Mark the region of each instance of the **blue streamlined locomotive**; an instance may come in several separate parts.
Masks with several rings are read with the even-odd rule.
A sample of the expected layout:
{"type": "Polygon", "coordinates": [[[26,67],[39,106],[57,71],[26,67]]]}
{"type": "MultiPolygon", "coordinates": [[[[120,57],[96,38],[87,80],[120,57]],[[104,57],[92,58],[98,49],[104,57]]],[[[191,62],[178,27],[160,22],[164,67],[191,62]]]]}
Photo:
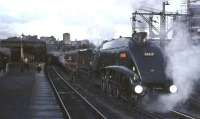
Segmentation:
{"type": "Polygon", "coordinates": [[[177,89],[172,80],[167,77],[165,73],[165,66],[166,64],[164,56],[161,49],[157,45],[151,41],[146,41],[146,32],[141,32],[135,34],[133,38],[121,38],[105,42],[101,45],[96,54],[94,58],[94,67],[96,74],[100,77],[101,81],[101,88],[105,91],[115,96],[119,96],[124,97],[129,100],[137,99],[149,93],[155,92],[162,93],[176,93],[177,89]]]}

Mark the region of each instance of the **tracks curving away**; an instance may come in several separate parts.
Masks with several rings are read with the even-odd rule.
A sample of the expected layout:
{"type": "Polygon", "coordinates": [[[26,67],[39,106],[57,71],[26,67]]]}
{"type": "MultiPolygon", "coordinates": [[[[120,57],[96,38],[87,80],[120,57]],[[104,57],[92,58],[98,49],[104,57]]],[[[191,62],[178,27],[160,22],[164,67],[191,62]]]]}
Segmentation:
{"type": "Polygon", "coordinates": [[[71,86],[69,82],[68,82],[58,73],[54,67],[47,67],[47,75],[54,89],[60,103],[63,108],[64,111],[67,119],[90,119],[88,118],[95,119],[107,119],[107,117],[105,116],[93,105],[83,96],[72,86],[71,86]]]}

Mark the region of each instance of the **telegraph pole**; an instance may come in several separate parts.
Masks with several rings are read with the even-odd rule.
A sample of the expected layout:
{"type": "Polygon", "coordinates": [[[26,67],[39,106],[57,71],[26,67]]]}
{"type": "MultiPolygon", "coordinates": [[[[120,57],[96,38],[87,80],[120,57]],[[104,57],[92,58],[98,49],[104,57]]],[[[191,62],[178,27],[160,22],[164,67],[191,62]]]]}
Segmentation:
{"type": "Polygon", "coordinates": [[[152,38],[153,36],[153,27],[152,29],[153,23],[153,16],[151,16],[153,15],[149,16],[149,22],[150,20],[149,27],[149,38],[152,38]]]}
{"type": "Polygon", "coordinates": [[[165,5],[167,5],[166,2],[163,2],[162,5],[162,10],[160,20],[160,36],[161,40],[165,40],[166,36],[165,38],[166,34],[166,20],[165,9],[165,5]]]}
{"type": "Polygon", "coordinates": [[[188,30],[191,31],[191,18],[190,5],[190,0],[187,0],[187,11],[188,17],[187,15],[188,25],[187,23],[188,27],[188,30]]]}
{"type": "MultiPolygon", "coordinates": [[[[135,31],[136,33],[136,14],[133,14],[132,19],[132,35],[135,31]]],[[[136,12],[137,12],[137,11],[136,10],[136,12]]]]}
{"type": "Polygon", "coordinates": [[[150,39],[155,38],[159,38],[159,42],[161,47],[163,47],[164,43],[163,41],[167,39],[168,33],[169,33],[174,30],[174,26],[167,28],[167,20],[165,20],[169,17],[173,19],[171,20],[175,20],[177,16],[187,16],[187,14],[181,14],[173,12],[167,12],[166,14],[166,5],[169,5],[168,1],[166,1],[162,3],[162,11],[157,11],[141,9],[143,11],[137,11],[132,13],[132,25],[133,33],[136,29],[136,22],[140,23],[143,22],[147,23],[149,27],[149,37],[150,39]],[[155,16],[156,16],[160,18],[160,22],[158,22],[153,19],[154,17],[155,16]],[[139,16],[144,20],[142,21],[137,19],[138,15],[139,16]],[[152,23],[159,23],[159,26],[154,24],[152,23]],[[144,11],[146,12],[143,12],[144,11]],[[161,28],[158,28],[159,27],[161,28]]]}

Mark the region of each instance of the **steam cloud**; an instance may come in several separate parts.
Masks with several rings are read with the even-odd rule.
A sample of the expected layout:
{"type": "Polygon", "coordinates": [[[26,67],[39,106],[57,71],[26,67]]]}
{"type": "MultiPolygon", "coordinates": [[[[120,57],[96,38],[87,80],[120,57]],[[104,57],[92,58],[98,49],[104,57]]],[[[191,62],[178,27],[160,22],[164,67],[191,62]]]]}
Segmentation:
{"type": "Polygon", "coordinates": [[[63,66],[65,63],[64,54],[63,54],[58,57],[60,62],[60,64],[61,62],[63,66]]]}
{"type": "Polygon", "coordinates": [[[64,66],[65,61],[64,56],[64,52],[51,51],[50,54],[52,54],[54,56],[58,57],[59,62],[63,64],[64,66]]]}
{"type": "MultiPolygon", "coordinates": [[[[178,24],[175,29],[177,31],[173,38],[165,48],[164,51],[165,56],[166,54],[166,63],[167,61],[166,73],[169,78],[173,80],[174,84],[178,87],[178,92],[175,94],[171,94],[161,95],[158,99],[157,101],[153,102],[147,106],[147,110],[148,109],[156,111],[168,112],[168,111],[173,109],[180,104],[180,105],[186,102],[187,100],[190,96],[193,91],[194,85],[200,78],[200,60],[199,62],[200,56],[200,44],[198,44],[191,40],[190,35],[189,37],[189,33],[186,29],[188,28],[182,23],[176,23],[178,24]]],[[[167,0],[147,0],[149,1],[143,0],[131,0],[132,8],[135,10],[146,8],[149,10],[155,10],[151,8],[161,9],[162,5],[162,1],[163,2],[167,0]],[[152,8],[147,7],[149,6],[152,8]]]]}
{"type": "Polygon", "coordinates": [[[163,2],[167,0],[132,0],[130,1],[134,10],[136,10],[142,8],[148,8],[153,10],[153,8],[160,9],[161,9],[162,5],[162,1],[163,2]],[[152,8],[149,7],[150,5],[151,7],[152,8]]]}
{"type": "Polygon", "coordinates": [[[109,25],[105,26],[103,24],[101,25],[97,25],[99,24],[92,26],[89,28],[88,27],[89,41],[93,43],[97,46],[100,45],[103,40],[105,40],[112,39],[114,35],[114,34],[113,30],[114,31],[113,27],[114,27],[113,25],[109,25]]]}
{"type": "Polygon", "coordinates": [[[177,27],[176,31],[178,31],[173,40],[169,43],[165,49],[165,53],[167,57],[167,62],[166,73],[169,78],[173,79],[174,83],[178,88],[178,92],[175,94],[164,95],[159,98],[159,102],[161,106],[163,107],[158,109],[164,109],[161,111],[164,111],[171,110],[177,106],[177,105],[182,104],[188,99],[193,91],[194,85],[200,78],[200,67],[199,69],[200,63],[199,61],[200,57],[200,44],[195,43],[189,36],[186,26],[180,23],[177,27]]]}

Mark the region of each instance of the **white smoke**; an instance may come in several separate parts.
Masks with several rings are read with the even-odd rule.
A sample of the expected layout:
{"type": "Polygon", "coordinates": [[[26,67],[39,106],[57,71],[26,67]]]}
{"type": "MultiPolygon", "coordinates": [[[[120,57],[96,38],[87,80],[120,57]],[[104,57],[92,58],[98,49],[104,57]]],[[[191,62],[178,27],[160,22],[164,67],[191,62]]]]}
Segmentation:
{"type": "Polygon", "coordinates": [[[65,63],[64,54],[63,54],[58,57],[61,64],[64,65],[65,63]]]}
{"type": "Polygon", "coordinates": [[[167,46],[165,50],[165,53],[167,57],[167,62],[166,73],[169,78],[173,79],[174,83],[178,88],[178,92],[175,94],[164,95],[159,98],[159,104],[160,102],[162,106],[163,107],[159,109],[164,109],[161,111],[165,111],[170,110],[174,108],[178,105],[180,104],[180,105],[187,101],[193,91],[194,84],[200,79],[200,70],[199,65],[200,67],[200,60],[199,62],[200,56],[200,45],[194,42],[190,37],[186,26],[182,24],[178,24],[176,29],[177,33],[174,38],[167,46]]]}
{"type": "Polygon", "coordinates": [[[97,46],[101,44],[102,42],[102,41],[110,39],[112,39],[114,35],[114,27],[111,23],[106,25],[102,23],[100,24],[92,25],[89,29],[88,27],[89,41],[91,42],[97,46]]]}
{"type": "Polygon", "coordinates": [[[63,64],[63,66],[65,61],[64,56],[64,52],[53,51],[49,52],[49,53],[56,57],[58,57],[59,62],[63,64]]]}
{"type": "Polygon", "coordinates": [[[166,0],[127,0],[130,1],[131,4],[133,9],[136,10],[144,8],[147,8],[153,10],[157,9],[161,10],[162,6],[162,2],[168,1],[166,0]]]}

